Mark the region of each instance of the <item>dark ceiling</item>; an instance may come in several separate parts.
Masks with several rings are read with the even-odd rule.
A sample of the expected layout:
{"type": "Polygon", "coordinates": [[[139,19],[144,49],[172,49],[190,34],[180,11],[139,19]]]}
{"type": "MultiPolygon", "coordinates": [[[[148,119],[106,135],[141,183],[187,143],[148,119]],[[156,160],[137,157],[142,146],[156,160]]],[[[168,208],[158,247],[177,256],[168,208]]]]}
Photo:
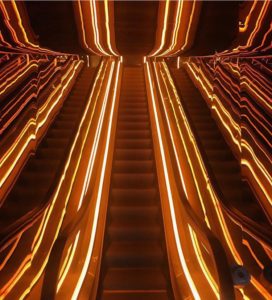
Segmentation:
{"type": "Polygon", "coordinates": [[[76,25],[74,17],[73,1],[25,1],[24,3],[28,12],[29,17],[32,28],[38,39],[40,46],[48,48],[57,51],[69,53],[79,53],[83,52],[79,42],[76,25]]]}
{"type": "Polygon", "coordinates": [[[239,29],[238,26],[239,1],[203,1],[199,20],[195,38],[192,48],[187,52],[186,51],[185,55],[206,55],[213,54],[217,51],[221,51],[229,48],[233,41],[236,37],[239,29]]]}

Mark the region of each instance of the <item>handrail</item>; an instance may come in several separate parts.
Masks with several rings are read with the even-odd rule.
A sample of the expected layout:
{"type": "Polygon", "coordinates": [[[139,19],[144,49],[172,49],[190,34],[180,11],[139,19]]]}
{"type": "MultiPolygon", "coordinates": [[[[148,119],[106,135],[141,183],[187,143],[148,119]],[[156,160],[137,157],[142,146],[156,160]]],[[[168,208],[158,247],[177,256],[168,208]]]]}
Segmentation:
{"type": "MultiPolygon", "coordinates": [[[[18,234],[24,232],[33,225],[40,220],[49,204],[48,201],[54,193],[55,189],[55,184],[60,177],[65,166],[66,161],[64,158],[61,162],[57,172],[56,173],[52,182],[51,186],[45,195],[44,199],[42,199],[39,207],[37,207],[11,225],[10,227],[4,230],[0,231],[0,252],[15,239],[18,234]]],[[[71,139],[68,145],[66,150],[65,157],[66,158],[73,143],[73,139],[71,139]]],[[[74,137],[77,131],[76,127],[73,133],[74,137]]],[[[99,65],[96,70],[97,74],[99,67],[99,65]]],[[[96,76],[94,74],[93,82],[96,76]]],[[[91,84],[89,89],[93,88],[91,84]]],[[[100,65],[101,63],[103,61],[100,61],[100,65]]]]}
{"type": "MultiPolygon", "coordinates": [[[[227,256],[223,247],[217,237],[213,233],[200,218],[195,212],[191,206],[186,196],[180,181],[176,181],[180,188],[177,189],[178,202],[181,204],[182,211],[186,216],[190,224],[194,229],[199,237],[206,247],[210,249],[212,254],[218,276],[219,286],[220,299],[228,300],[235,299],[233,283],[232,277],[228,261],[227,256]]],[[[166,137],[168,144],[168,148],[172,154],[174,152],[172,143],[170,141],[170,134],[167,129],[166,137]]],[[[156,80],[152,80],[153,89],[158,91],[158,84],[156,80]]],[[[176,164],[171,164],[171,168],[172,168],[175,174],[178,173],[176,164]]],[[[167,128],[165,117],[161,117],[164,125],[163,128],[167,128]]],[[[161,100],[158,106],[161,112],[161,100]]],[[[171,155],[174,157],[176,155],[171,155]]]]}
{"type": "MultiPolygon", "coordinates": [[[[84,197],[90,200],[84,201],[80,209],[77,213],[76,217],[71,220],[64,228],[62,232],[58,237],[55,242],[51,251],[50,255],[44,274],[44,278],[42,288],[41,296],[41,300],[55,299],[57,290],[59,270],[61,269],[62,256],[68,241],[78,230],[77,229],[80,225],[89,212],[91,208],[94,204],[93,198],[97,196],[94,192],[95,189],[96,191],[98,184],[96,180],[91,190],[90,189],[84,197]]],[[[100,164],[100,162],[96,160],[96,164],[100,164]]],[[[100,141],[104,139],[101,137],[100,141]]]]}
{"type": "MultiPolygon", "coordinates": [[[[191,117],[186,106],[183,106],[183,109],[189,122],[200,152],[203,159],[204,164],[205,162],[205,167],[208,173],[215,191],[221,201],[223,210],[233,221],[235,223],[240,226],[242,230],[246,232],[254,238],[256,238],[269,247],[272,248],[272,234],[271,230],[267,229],[243,214],[228,202],[226,198],[222,192],[219,186],[211,167],[207,162],[207,155],[200,141],[191,117]]],[[[176,88],[180,95],[180,91],[174,76],[171,77],[175,83],[176,88]]],[[[171,73],[171,69],[169,68],[169,69],[171,73]]]]}

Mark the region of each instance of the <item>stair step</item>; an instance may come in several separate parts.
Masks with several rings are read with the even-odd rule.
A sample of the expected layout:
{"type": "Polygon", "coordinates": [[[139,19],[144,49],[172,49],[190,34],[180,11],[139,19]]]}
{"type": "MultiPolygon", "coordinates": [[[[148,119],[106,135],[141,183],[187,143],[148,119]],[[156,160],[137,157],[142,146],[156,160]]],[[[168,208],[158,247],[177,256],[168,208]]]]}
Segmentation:
{"type": "Polygon", "coordinates": [[[145,122],[149,121],[149,116],[147,115],[137,115],[131,114],[123,115],[123,114],[119,116],[119,120],[124,121],[130,121],[145,122]]]}
{"type": "Polygon", "coordinates": [[[146,110],[148,106],[146,102],[147,101],[139,102],[131,102],[125,101],[127,102],[122,101],[121,103],[120,101],[119,112],[121,108],[131,108],[129,109],[137,108],[135,109],[142,108],[146,108],[146,110]]]}
{"type": "Polygon", "coordinates": [[[129,268],[125,269],[121,268],[110,268],[107,272],[104,280],[103,287],[104,289],[119,290],[143,290],[150,289],[148,290],[166,289],[167,287],[165,277],[161,269],[159,268],[129,268]]]}
{"type": "Polygon", "coordinates": [[[165,258],[160,243],[156,242],[112,242],[109,246],[106,251],[106,259],[108,267],[120,267],[124,268],[143,267],[149,267],[163,265],[164,259],[165,258]]]}
{"type": "Polygon", "coordinates": [[[44,160],[33,157],[34,158],[30,158],[28,165],[26,166],[29,171],[39,172],[38,171],[46,172],[50,171],[51,172],[58,167],[59,163],[60,163],[59,160],[55,159],[56,160],[48,160],[44,159],[44,160]]]}
{"type": "Polygon", "coordinates": [[[148,111],[146,107],[144,108],[128,107],[121,106],[120,108],[119,106],[119,114],[128,114],[143,115],[147,115],[148,113],[148,111]]]}
{"type": "Polygon", "coordinates": [[[160,210],[159,205],[141,206],[126,206],[128,205],[121,206],[111,205],[111,207],[109,207],[110,217],[110,222],[122,222],[127,223],[128,221],[139,222],[145,222],[149,223],[151,222],[155,222],[158,220],[158,216],[160,216],[160,210]]]}
{"type": "Polygon", "coordinates": [[[118,149],[152,149],[152,140],[147,138],[137,139],[122,138],[117,138],[115,146],[118,149]]]}
{"type": "Polygon", "coordinates": [[[129,189],[130,188],[147,188],[152,187],[155,185],[156,181],[154,173],[141,173],[137,174],[125,173],[113,173],[111,181],[112,181],[112,186],[115,188],[125,188],[129,189]]]}
{"type": "Polygon", "coordinates": [[[129,130],[125,130],[119,129],[121,130],[118,130],[116,135],[118,139],[119,138],[123,138],[136,139],[142,139],[149,138],[151,137],[151,133],[150,130],[145,129],[141,130],[135,130],[131,129],[129,130]]]}
{"type": "Polygon", "coordinates": [[[148,290],[144,291],[126,290],[122,290],[118,291],[114,290],[103,290],[102,299],[103,300],[154,300],[169,300],[167,290],[151,290],[153,291],[148,290]]]}
{"type": "Polygon", "coordinates": [[[115,159],[120,160],[149,160],[153,159],[153,150],[151,149],[116,149],[115,152],[115,159]]]}
{"type": "Polygon", "coordinates": [[[37,150],[36,156],[37,158],[46,159],[61,159],[65,151],[61,148],[41,148],[37,150]]]}
{"type": "Polygon", "coordinates": [[[61,138],[63,137],[59,138],[53,138],[48,137],[43,143],[42,141],[42,145],[46,147],[59,148],[63,148],[67,147],[67,146],[69,142],[69,138],[67,137],[61,138]]]}
{"type": "Polygon", "coordinates": [[[118,120],[117,129],[117,133],[119,129],[126,130],[143,130],[148,129],[150,128],[150,124],[149,121],[143,122],[136,122],[132,120],[130,120],[122,121],[118,120]]]}
{"type": "Polygon", "coordinates": [[[154,202],[158,201],[159,194],[157,189],[155,188],[135,189],[130,189],[112,188],[111,191],[111,195],[110,193],[111,200],[114,205],[129,205],[133,206],[144,205],[150,205],[154,204],[154,202]]]}
{"type": "Polygon", "coordinates": [[[155,166],[154,165],[154,161],[152,160],[143,160],[145,161],[139,160],[140,161],[134,160],[115,160],[113,163],[113,171],[117,173],[139,173],[150,172],[154,171],[155,166]]]}
{"type": "Polygon", "coordinates": [[[155,226],[155,223],[150,225],[146,225],[135,223],[129,223],[125,224],[122,222],[123,223],[111,224],[107,229],[107,235],[109,236],[110,240],[119,241],[148,241],[161,240],[162,238],[162,233],[163,235],[162,229],[160,225],[155,226]]]}

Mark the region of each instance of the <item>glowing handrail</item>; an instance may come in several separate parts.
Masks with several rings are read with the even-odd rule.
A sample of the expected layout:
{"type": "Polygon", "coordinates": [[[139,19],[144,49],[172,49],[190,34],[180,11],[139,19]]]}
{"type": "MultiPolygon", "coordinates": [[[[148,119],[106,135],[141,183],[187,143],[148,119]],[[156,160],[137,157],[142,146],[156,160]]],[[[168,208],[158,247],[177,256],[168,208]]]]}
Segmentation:
{"type": "MultiPolygon", "coordinates": [[[[234,293],[232,280],[227,260],[226,255],[220,243],[193,211],[188,201],[184,201],[181,199],[187,199],[183,189],[178,189],[181,194],[179,199],[182,205],[185,214],[191,225],[201,239],[210,250],[213,255],[214,260],[217,271],[219,282],[219,288],[221,299],[234,299],[234,293]]],[[[146,68],[151,93],[152,105],[155,117],[155,122],[157,130],[158,139],[164,173],[165,181],[167,185],[168,200],[170,205],[174,233],[176,240],[176,246],[180,249],[178,231],[174,229],[176,222],[175,211],[173,203],[173,195],[171,191],[171,184],[169,181],[168,169],[172,169],[172,166],[167,165],[164,152],[164,148],[161,135],[162,135],[157,115],[158,106],[156,98],[154,95],[154,91],[156,88],[151,72],[150,63],[147,61],[146,68]]],[[[182,265],[189,284],[194,295],[195,299],[199,299],[199,296],[195,289],[192,281],[186,267],[185,263],[182,258],[182,249],[179,250],[182,265]]]]}

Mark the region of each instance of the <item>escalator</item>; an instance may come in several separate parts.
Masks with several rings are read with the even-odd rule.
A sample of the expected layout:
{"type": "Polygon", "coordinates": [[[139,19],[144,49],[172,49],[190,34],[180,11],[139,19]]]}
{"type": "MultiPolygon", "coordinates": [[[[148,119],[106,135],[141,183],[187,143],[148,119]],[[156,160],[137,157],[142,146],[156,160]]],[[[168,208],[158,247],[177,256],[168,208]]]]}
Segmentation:
{"type": "Polygon", "coordinates": [[[180,99],[199,144],[200,149],[203,150],[209,168],[226,202],[227,206],[239,212],[249,220],[265,226],[271,226],[265,214],[247,183],[242,179],[239,161],[234,156],[230,148],[224,139],[208,107],[200,93],[196,88],[184,69],[171,68],[171,72],[180,96],[180,99]]]}
{"type": "Polygon", "coordinates": [[[50,193],[54,188],[66,157],[82,116],[94,78],[96,68],[84,66],[76,80],[74,86],[55,119],[52,123],[33,156],[29,159],[20,174],[11,191],[6,198],[0,210],[0,220],[1,236],[5,237],[7,231],[12,229],[34,218],[36,214],[39,214],[39,210],[43,209],[50,199],[50,193]]]}
{"type": "Polygon", "coordinates": [[[173,299],[168,263],[164,231],[154,155],[143,68],[128,66],[124,67],[117,124],[115,147],[111,177],[111,183],[104,239],[99,282],[98,286],[97,299],[108,300],[116,299],[121,300],[140,299],[144,300],[148,299],[156,300],[173,299]]]}

